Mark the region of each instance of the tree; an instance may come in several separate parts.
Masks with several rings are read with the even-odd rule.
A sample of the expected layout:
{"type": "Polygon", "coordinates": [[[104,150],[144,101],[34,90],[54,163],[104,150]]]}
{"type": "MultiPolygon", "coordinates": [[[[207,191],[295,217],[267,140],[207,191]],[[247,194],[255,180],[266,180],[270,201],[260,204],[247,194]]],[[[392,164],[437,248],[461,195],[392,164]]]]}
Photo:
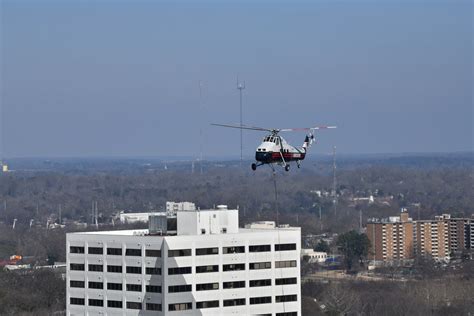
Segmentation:
{"type": "Polygon", "coordinates": [[[315,245],[314,251],[320,252],[324,252],[328,253],[330,252],[330,248],[327,242],[321,239],[316,246],[315,245]]]}
{"type": "Polygon", "coordinates": [[[355,261],[359,261],[359,263],[362,263],[363,258],[367,256],[370,245],[368,237],[364,234],[359,234],[357,231],[353,230],[346,233],[339,235],[336,244],[339,250],[344,256],[344,261],[347,271],[351,270],[355,261]]]}

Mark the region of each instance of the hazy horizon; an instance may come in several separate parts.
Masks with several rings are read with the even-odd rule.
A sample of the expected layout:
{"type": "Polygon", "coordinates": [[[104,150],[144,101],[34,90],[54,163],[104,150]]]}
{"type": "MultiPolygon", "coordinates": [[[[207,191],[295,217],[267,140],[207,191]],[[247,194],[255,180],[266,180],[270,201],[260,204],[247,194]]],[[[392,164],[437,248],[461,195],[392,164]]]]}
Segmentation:
{"type": "MultiPolygon", "coordinates": [[[[238,130],[213,127],[209,123],[239,123],[239,98],[236,83],[237,75],[246,82],[243,100],[244,124],[273,128],[300,127],[331,124],[339,126],[336,130],[320,131],[318,142],[311,150],[315,154],[329,154],[336,145],[338,153],[353,154],[455,153],[473,151],[473,5],[471,1],[416,1],[304,2],[194,2],[100,1],[96,2],[70,1],[6,1],[0,3],[0,104],[2,108],[0,157],[161,157],[165,156],[200,157],[200,129],[203,130],[203,157],[240,157],[240,139],[238,130]]],[[[264,133],[244,132],[244,156],[252,156],[264,133]]],[[[294,145],[302,145],[304,133],[282,135],[294,145]]]]}

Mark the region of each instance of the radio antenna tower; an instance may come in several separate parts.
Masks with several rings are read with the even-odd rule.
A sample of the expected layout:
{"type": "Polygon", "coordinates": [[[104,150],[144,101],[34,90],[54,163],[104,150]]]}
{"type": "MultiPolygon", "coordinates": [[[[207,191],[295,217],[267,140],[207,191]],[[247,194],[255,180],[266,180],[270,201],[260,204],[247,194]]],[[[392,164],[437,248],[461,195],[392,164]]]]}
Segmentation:
{"type": "MultiPolygon", "coordinates": [[[[202,122],[200,125],[200,155],[199,159],[200,165],[200,174],[203,174],[203,168],[202,164],[203,158],[203,133],[202,122]]],[[[199,105],[201,114],[205,111],[203,111],[202,92],[202,87],[203,85],[201,79],[199,82],[199,105]]]]}
{"type": "Polygon", "coordinates": [[[333,199],[334,215],[337,216],[337,193],[336,189],[337,185],[336,170],[336,146],[334,146],[333,149],[333,182],[332,195],[333,199]]]}
{"type": "MultiPolygon", "coordinates": [[[[242,90],[246,89],[245,88],[245,81],[241,82],[240,82],[238,76],[237,79],[237,89],[239,90],[240,98],[240,127],[244,126],[243,125],[242,105],[242,90]]],[[[241,150],[240,157],[240,165],[242,165],[243,155],[243,129],[240,129],[240,152],[241,150]]]]}

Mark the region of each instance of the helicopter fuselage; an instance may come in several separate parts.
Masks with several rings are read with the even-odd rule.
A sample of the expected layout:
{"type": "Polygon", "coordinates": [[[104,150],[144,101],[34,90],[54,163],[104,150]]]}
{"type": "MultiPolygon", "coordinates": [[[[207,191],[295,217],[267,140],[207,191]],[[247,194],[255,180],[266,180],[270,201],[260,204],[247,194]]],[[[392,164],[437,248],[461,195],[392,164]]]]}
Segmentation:
{"type": "Polygon", "coordinates": [[[284,164],[291,161],[299,161],[304,159],[306,154],[305,149],[299,149],[289,144],[280,136],[269,135],[264,138],[262,143],[257,147],[255,158],[257,161],[263,164],[280,163],[284,164]]]}

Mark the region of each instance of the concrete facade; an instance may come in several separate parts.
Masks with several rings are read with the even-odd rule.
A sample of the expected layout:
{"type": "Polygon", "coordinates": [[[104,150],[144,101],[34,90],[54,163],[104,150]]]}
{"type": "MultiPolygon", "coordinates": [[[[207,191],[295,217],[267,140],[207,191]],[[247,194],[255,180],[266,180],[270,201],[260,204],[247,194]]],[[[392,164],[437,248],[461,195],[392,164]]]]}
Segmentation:
{"type": "Polygon", "coordinates": [[[301,315],[300,269],[301,233],[299,228],[246,229],[238,228],[238,210],[217,209],[178,212],[178,229],[176,235],[149,235],[147,230],[71,233],[67,235],[67,315],[253,315],[257,314],[291,316],[301,315]],[[180,226],[180,220],[187,225],[180,226]]]}

